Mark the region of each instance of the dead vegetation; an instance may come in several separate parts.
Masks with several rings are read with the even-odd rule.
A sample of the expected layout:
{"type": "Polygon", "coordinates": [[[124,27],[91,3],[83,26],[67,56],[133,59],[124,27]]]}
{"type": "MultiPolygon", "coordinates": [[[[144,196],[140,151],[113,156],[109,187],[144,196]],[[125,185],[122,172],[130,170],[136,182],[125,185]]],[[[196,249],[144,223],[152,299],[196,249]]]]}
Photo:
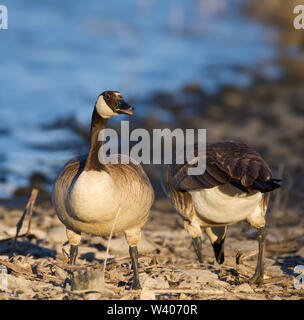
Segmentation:
{"type": "MultiPolygon", "coordinates": [[[[220,266],[215,261],[209,241],[203,234],[203,244],[204,264],[199,264],[194,253],[189,236],[183,229],[181,218],[173,213],[166,199],[158,199],[154,205],[149,222],[145,226],[139,248],[140,278],[142,290],[130,290],[132,278],[131,262],[128,253],[128,248],[123,235],[113,236],[109,246],[107,239],[85,236],[79,249],[79,256],[77,266],[66,265],[68,249],[64,229],[51,208],[44,204],[34,207],[29,235],[15,238],[16,227],[22,215],[22,210],[0,208],[1,227],[0,232],[0,264],[8,269],[8,288],[0,290],[0,299],[127,299],[169,299],[173,300],[212,299],[304,299],[304,289],[295,289],[293,283],[295,275],[293,270],[296,265],[304,264],[303,255],[304,236],[297,236],[292,239],[273,242],[275,229],[268,227],[268,233],[265,264],[265,280],[262,286],[247,284],[254,271],[256,261],[257,243],[249,227],[242,223],[230,227],[225,246],[226,259],[224,264],[220,266]],[[15,242],[15,255],[10,255],[15,242]]],[[[30,216],[25,216],[23,225],[19,225],[20,235],[27,233],[30,216]]],[[[283,231],[285,227],[283,226],[278,230],[283,231]]],[[[303,231],[303,226],[297,225],[303,231]]]]}

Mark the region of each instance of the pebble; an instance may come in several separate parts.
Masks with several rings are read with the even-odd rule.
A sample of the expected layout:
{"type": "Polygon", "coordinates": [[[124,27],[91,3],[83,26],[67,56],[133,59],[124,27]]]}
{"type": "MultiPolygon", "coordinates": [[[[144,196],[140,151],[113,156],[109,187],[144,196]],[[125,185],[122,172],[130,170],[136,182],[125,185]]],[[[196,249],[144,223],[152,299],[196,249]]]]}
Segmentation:
{"type": "Polygon", "coordinates": [[[95,291],[103,291],[107,289],[105,285],[104,278],[104,274],[102,271],[94,270],[88,270],[90,271],[80,272],[80,273],[73,276],[71,290],[74,291],[92,290],[95,291]]]}
{"type": "Polygon", "coordinates": [[[62,280],[65,280],[67,276],[66,270],[65,272],[62,268],[56,267],[55,274],[56,276],[62,280]]]}
{"type": "Polygon", "coordinates": [[[233,291],[236,293],[242,292],[245,293],[254,293],[254,291],[250,286],[248,283],[244,283],[236,287],[233,291]]]}
{"type": "Polygon", "coordinates": [[[155,278],[153,278],[150,276],[146,274],[143,274],[139,276],[141,285],[143,289],[166,289],[170,288],[170,286],[168,282],[163,276],[159,276],[155,278]]]}
{"type": "Polygon", "coordinates": [[[156,298],[154,292],[145,287],[141,292],[140,296],[140,300],[155,300],[156,298]]]}
{"type": "Polygon", "coordinates": [[[191,280],[192,281],[203,283],[209,282],[214,280],[218,280],[218,276],[214,273],[210,271],[206,270],[192,269],[188,270],[186,270],[182,272],[185,276],[185,278],[187,278],[191,280]]]}

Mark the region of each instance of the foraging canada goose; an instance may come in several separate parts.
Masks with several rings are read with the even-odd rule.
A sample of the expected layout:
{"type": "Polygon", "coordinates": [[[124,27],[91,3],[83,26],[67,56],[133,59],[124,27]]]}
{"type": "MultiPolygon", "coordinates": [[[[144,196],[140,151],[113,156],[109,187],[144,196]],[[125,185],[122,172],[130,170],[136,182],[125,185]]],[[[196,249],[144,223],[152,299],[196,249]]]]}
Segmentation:
{"type": "Polygon", "coordinates": [[[100,162],[98,156],[99,151],[104,142],[100,140],[100,133],[106,127],[107,121],[110,117],[122,114],[132,115],[133,108],[126,103],[120,93],[116,91],[106,91],[98,96],[92,116],[91,129],[90,148],[88,154],[74,158],[66,164],[55,182],[52,195],[53,206],[60,220],[66,227],[67,236],[70,244],[70,265],[75,263],[82,232],[97,236],[108,236],[112,233],[124,231],[129,247],[134,276],[132,285],[133,289],[140,288],[138,273],[138,254],[137,247],[140,237],[141,229],[147,220],[154,197],[154,192],[149,179],[140,165],[130,158],[128,162],[122,162],[123,156],[118,154],[119,164],[100,162]]]}
{"type": "MultiPolygon", "coordinates": [[[[265,216],[269,199],[269,192],[281,186],[275,182],[281,181],[272,178],[270,168],[257,152],[245,144],[233,142],[206,143],[206,171],[201,175],[187,175],[187,169],[195,165],[187,163],[167,165],[163,166],[161,177],[162,186],[172,205],[184,220],[184,226],[187,232],[191,235],[194,248],[199,261],[202,262],[201,247],[201,228],[205,229],[213,247],[216,259],[219,264],[224,263],[224,242],[228,225],[244,220],[258,230],[258,237],[259,249],[256,270],[251,282],[256,283],[262,282],[264,273],[263,266],[263,255],[265,236],[265,216]]],[[[198,146],[195,144],[194,155],[198,155],[198,146]]]]}

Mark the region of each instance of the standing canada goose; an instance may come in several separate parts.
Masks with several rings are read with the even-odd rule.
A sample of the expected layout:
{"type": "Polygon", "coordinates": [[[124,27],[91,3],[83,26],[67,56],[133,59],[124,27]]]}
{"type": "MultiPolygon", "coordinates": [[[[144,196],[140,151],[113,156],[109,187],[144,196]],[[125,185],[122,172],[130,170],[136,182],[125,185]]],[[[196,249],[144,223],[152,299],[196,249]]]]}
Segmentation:
{"type": "MultiPolygon", "coordinates": [[[[163,166],[161,176],[162,186],[172,205],[184,220],[184,227],[192,238],[192,242],[198,259],[202,263],[201,246],[201,228],[205,229],[213,247],[216,260],[221,265],[224,261],[224,241],[226,236],[227,226],[245,219],[250,225],[258,230],[258,237],[259,249],[256,270],[251,282],[256,283],[261,283],[263,279],[263,255],[265,236],[265,216],[269,199],[269,192],[281,186],[275,182],[281,181],[272,178],[270,168],[258,153],[246,144],[233,142],[206,143],[206,171],[200,175],[188,175],[187,170],[195,165],[187,163],[167,165],[163,166]]],[[[194,155],[198,155],[198,146],[195,144],[194,155]]]]}
{"type": "Polygon", "coordinates": [[[133,108],[126,103],[120,93],[116,91],[106,91],[98,96],[92,116],[91,127],[90,148],[88,154],[74,158],[68,162],[60,173],[54,185],[52,196],[53,206],[60,220],[66,227],[67,237],[71,246],[69,263],[74,265],[78,252],[78,246],[80,242],[82,232],[97,236],[108,236],[112,233],[124,231],[126,239],[128,243],[134,276],[132,286],[133,290],[140,288],[138,273],[138,256],[137,245],[140,239],[141,229],[147,220],[154,197],[154,192],[149,179],[140,165],[130,158],[128,164],[124,164],[122,155],[118,155],[118,164],[100,162],[98,156],[99,151],[103,144],[99,135],[106,126],[108,118],[122,114],[132,115],[133,108]]]}

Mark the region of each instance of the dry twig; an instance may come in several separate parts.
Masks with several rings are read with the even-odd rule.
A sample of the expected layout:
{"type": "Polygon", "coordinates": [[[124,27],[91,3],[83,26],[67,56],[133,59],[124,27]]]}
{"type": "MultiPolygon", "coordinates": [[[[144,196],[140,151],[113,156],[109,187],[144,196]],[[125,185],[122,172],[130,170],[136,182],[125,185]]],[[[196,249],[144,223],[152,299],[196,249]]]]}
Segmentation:
{"type": "Polygon", "coordinates": [[[61,283],[62,281],[57,278],[57,277],[45,274],[41,274],[38,276],[32,273],[32,272],[13,263],[8,261],[0,260],[0,264],[5,266],[9,269],[13,271],[15,274],[20,275],[28,279],[33,280],[45,282],[52,282],[61,283]]]}
{"type": "Polygon", "coordinates": [[[34,205],[35,202],[38,194],[38,190],[34,188],[31,193],[31,195],[28,201],[24,211],[20,219],[17,224],[16,229],[16,233],[12,247],[10,254],[10,257],[12,257],[13,253],[14,253],[17,239],[20,236],[25,236],[27,237],[30,233],[31,221],[32,217],[32,213],[34,205]],[[19,233],[22,227],[25,216],[29,211],[30,215],[27,232],[23,235],[19,235],[19,233]]]}

